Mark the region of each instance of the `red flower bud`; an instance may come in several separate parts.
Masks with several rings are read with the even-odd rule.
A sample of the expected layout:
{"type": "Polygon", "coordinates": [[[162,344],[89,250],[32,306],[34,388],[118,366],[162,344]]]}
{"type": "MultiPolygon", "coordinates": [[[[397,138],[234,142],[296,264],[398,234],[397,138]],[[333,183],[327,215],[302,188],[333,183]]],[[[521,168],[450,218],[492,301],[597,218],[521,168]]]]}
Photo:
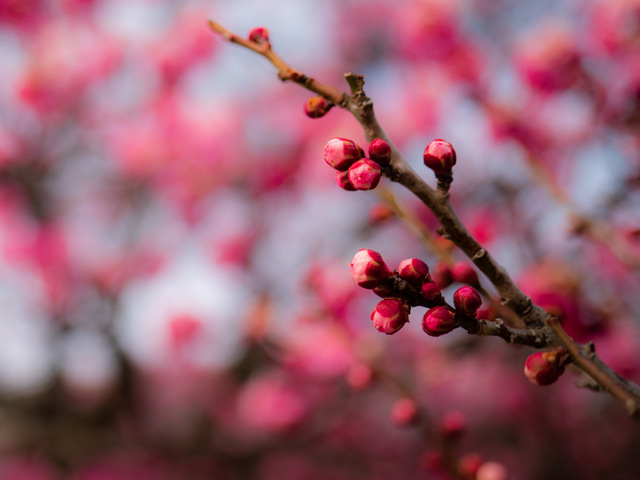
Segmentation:
{"type": "Polygon", "coordinates": [[[460,263],[456,264],[451,271],[452,277],[455,282],[462,283],[475,286],[479,285],[479,281],[477,273],[474,268],[466,263],[460,263]]]}
{"type": "Polygon", "coordinates": [[[393,424],[401,427],[415,425],[418,421],[418,408],[415,401],[413,399],[404,397],[406,398],[401,398],[395,401],[391,407],[390,418],[393,424]]]}
{"type": "Polygon", "coordinates": [[[399,277],[405,280],[416,288],[420,288],[423,283],[429,277],[429,269],[426,263],[419,259],[415,258],[402,260],[399,265],[397,271],[399,277]]]}
{"type": "Polygon", "coordinates": [[[409,321],[408,317],[408,313],[403,301],[396,299],[386,299],[379,302],[376,306],[371,315],[371,319],[374,323],[374,327],[380,332],[389,335],[395,333],[400,329],[409,321]]]}
{"type": "Polygon", "coordinates": [[[305,102],[304,107],[305,114],[311,118],[319,118],[323,116],[333,107],[333,103],[329,102],[328,100],[321,96],[315,96],[311,97],[305,102]]]}
{"type": "Polygon", "coordinates": [[[260,44],[264,44],[269,42],[269,32],[267,28],[261,27],[256,27],[251,30],[249,34],[249,40],[256,43],[260,44]]]}
{"type": "Polygon", "coordinates": [[[421,293],[423,298],[428,302],[438,302],[442,298],[440,286],[434,282],[425,282],[421,287],[421,293]]]}
{"type": "Polygon", "coordinates": [[[428,167],[433,170],[436,175],[446,174],[451,173],[452,168],[456,163],[456,153],[451,144],[441,139],[436,139],[429,143],[425,149],[423,156],[424,164],[428,167]]]}
{"type": "Polygon", "coordinates": [[[348,384],[352,389],[357,391],[362,390],[368,386],[373,382],[374,376],[373,372],[369,366],[363,363],[356,363],[350,367],[347,373],[346,379],[348,384]]]}
{"type": "Polygon", "coordinates": [[[458,289],[454,294],[453,298],[456,312],[464,316],[474,316],[479,307],[482,305],[482,300],[479,293],[473,288],[469,286],[465,286],[458,289]]]}
{"type": "Polygon", "coordinates": [[[453,280],[451,268],[445,263],[439,263],[435,265],[435,267],[432,276],[433,281],[437,283],[440,287],[442,289],[446,288],[452,284],[453,280]]]}
{"type": "Polygon", "coordinates": [[[423,317],[422,327],[424,332],[431,336],[437,337],[450,332],[457,327],[454,317],[454,314],[446,308],[442,306],[437,306],[428,310],[423,317]]]}
{"type": "Polygon", "coordinates": [[[381,167],[375,162],[367,158],[365,158],[355,162],[354,164],[349,167],[348,174],[350,182],[356,190],[373,190],[378,184],[381,177],[381,167]]]}
{"type": "Polygon", "coordinates": [[[475,480],[508,480],[508,473],[506,467],[499,463],[495,462],[486,462],[481,464],[476,473],[475,480]]]}
{"type": "Polygon", "coordinates": [[[339,171],[336,173],[335,180],[336,184],[346,191],[354,191],[356,190],[350,182],[349,183],[348,172],[346,171],[339,171]]]}
{"type": "Polygon", "coordinates": [[[458,439],[467,427],[467,423],[465,415],[461,412],[457,411],[451,411],[446,414],[443,419],[440,428],[440,434],[445,438],[451,440],[458,439]]]}
{"type": "Polygon", "coordinates": [[[351,140],[336,137],[329,140],[325,146],[324,157],[326,163],[337,170],[342,171],[346,171],[357,160],[361,158],[361,151],[357,145],[351,140]]]}
{"type": "Polygon", "coordinates": [[[384,140],[380,139],[374,139],[369,146],[368,152],[371,159],[379,164],[379,165],[384,166],[390,163],[391,150],[390,146],[384,140]]]}
{"type": "Polygon", "coordinates": [[[458,466],[459,471],[461,475],[464,480],[475,480],[479,468],[484,462],[483,457],[476,453],[470,453],[463,456],[460,460],[458,466]]]}
{"type": "Polygon", "coordinates": [[[564,371],[565,365],[568,359],[568,352],[562,348],[557,348],[551,351],[537,352],[529,356],[525,362],[524,373],[531,382],[537,385],[544,386],[552,384],[561,376],[564,371]]]}
{"type": "Polygon", "coordinates": [[[394,212],[392,208],[388,205],[384,203],[378,203],[371,208],[369,212],[369,218],[371,222],[378,223],[382,222],[394,216],[394,212]]]}
{"type": "Polygon", "coordinates": [[[385,280],[389,278],[392,274],[379,253],[368,249],[360,249],[354,256],[350,264],[350,270],[352,277],[357,284],[363,288],[372,289],[376,288],[385,280]]]}

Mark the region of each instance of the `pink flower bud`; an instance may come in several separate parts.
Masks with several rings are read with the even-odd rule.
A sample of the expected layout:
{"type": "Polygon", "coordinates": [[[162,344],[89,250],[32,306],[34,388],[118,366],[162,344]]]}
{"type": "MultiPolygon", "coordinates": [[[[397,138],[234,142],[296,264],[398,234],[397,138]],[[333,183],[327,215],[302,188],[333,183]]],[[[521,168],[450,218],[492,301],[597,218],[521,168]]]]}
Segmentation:
{"type": "Polygon", "coordinates": [[[379,253],[368,249],[360,249],[354,256],[350,264],[350,271],[353,279],[361,288],[373,289],[377,287],[384,281],[389,278],[392,274],[379,253]]]}
{"type": "Polygon", "coordinates": [[[372,207],[369,211],[369,218],[372,223],[380,223],[394,216],[394,212],[392,208],[388,205],[384,203],[378,203],[372,207]]]}
{"type": "Polygon", "coordinates": [[[264,44],[269,42],[269,32],[267,28],[261,27],[256,27],[251,30],[249,34],[249,40],[256,43],[260,44],[264,44]]]}
{"type": "Polygon", "coordinates": [[[476,480],[477,471],[484,462],[482,456],[476,453],[470,453],[465,455],[461,458],[459,462],[458,469],[461,475],[464,480],[476,480]]]}
{"type": "Polygon", "coordinates": [[[371,159],[379,164],[379,165],[384,166],[390,163],[391,150],[390,146],[384,140],[380,139],[374,139],[369,146],[368,152],[371,159]]]}
{"type": "Polygon", "coordinates": [[[554,383],[564,372],[565,364],[568,358],[568,354],[566,350],[562,348],[558,348],[551,351],[541,352],[537,352],[529,356],[525,362],[524,373],[531,382],[537,385],[544,386],[554,383]]]}
{"type": "Polygon", "coordinates": [[[348,172],[349,180],[356,190],[373,190],[378,184],[381,177],[381,167],[375,162],[367,158],[365,158],[355,162],[354,164],[350,166],[348,172]]]}
{"type": "Polygon", "coordinates": [[[399,265],[397,270],[399,277],[405,280],[416,288],[420,288],[422,284],[426,281],[429,275],[429,269],[426,263],[419,259],[415,258],[402,260],[399,265]]]}
{"type": "Polygon", "coordinates": [[[442,298],[440,286],[434,282],[425,282],[421,287],[421,293],[423,298],[428,302],[437,302],[442,298]]]}
{"type": "Polygon", "coordinates": [[[349,180],[347,171],[338,171],[335,177],[335,181],[338,186],[347,191],[355,191],[356,189],[351,184],[349,180]]]}
{"type": "Polygon", "coordinates": [[[319,118],[325,115],[334,105],[322,96],[315,96],[311,97],[305,102],[304,107],[305,114],[311,118],[319,118]]]}
{"type": "Polygon", "coordinates": [[[445,438],[452,440],[459,438],[467,427],[467,423],[465,415],[461,412],[457,411],[451,411],[446,414],[443,419],[440,428],[440,434],[445,438]]]}
{"type": "Polygon", "coordinates": [[[437,337],[450,332],[457,327],[453,312],[442,306],[437,306],[428,310],[423,317],[422,327],[424,332],[431,336],[437,337]]]}
{"type": "Polygon", "coordinates": [[[324,151],[324,159],[327,164],[339,171],[346,171],[356,161],[362,157],[360,149],[353,141],[346,139],[336,137],[329,140],[326,145],[324,151]]]}
{"type": "Polygon", "coordinates": [[[454,294],[453,298],[456,312],[464,316],[474,316],[479,308],[482,304],[482,300],[479,293],[473,288],[469,286],[465,286],[458,289],[454,294]]]}
{"type": "Polygon", "coordinates": [[[466,263],[460,263],[456,264],[451,271],[452,277],[455,282],[462,283],[475,286],[479,285],[479,281],[478,276],[474,268],[466,263]]]}
{"type": "Polygon", "coordinates": [[[478,469],[476,475],[476,480],[508,480],[508,473],[506,467],[499,463],[495,462],[484,462],[478,469]]]}
{"type": "Polygon", "coordinates": [[[346,380],[348,384],[353,390],[358,391],[363,390],[373,382],[374,377],[373,372],[369,366],[363,363],[356,363],[348,369],[346,380]]]}
{"type": "Polygon", "coordinates": [[[393,424],[402,427],[414,425],[418,422],[418,408],[416,403],[413,399],[404,397],[397,400],[392,405],[390,413],[390,418],[393,424]]]}
{"type": "Polygon", "coordinates": [[[435,267],[432,276],[433,281],[437,283],[440,287],[442,289],[446,288],[452,284],[453,280],[451,268],[445,263],[439,263],[435,265],[435,267]]]}
{"type": "Polygon", "coordinates": [[[456,163],[456,152],[450,143],[440,139],[436,139],[429,143],[425,149],[423,156],[424,164],[428,167],[433,170],[436,175],[446,174],[451,173],[452,168],[456,163]]]}
{"type": "Polygon", "coordinates": [[[395,333],[400,329],[409,321],[408,317],[408,313],[403,301],[396,299],[386,299],[379,302],[376,306],[371,315],[371,319],[374,323],[374,327],[380,332],[389,335],[395,333]]]}

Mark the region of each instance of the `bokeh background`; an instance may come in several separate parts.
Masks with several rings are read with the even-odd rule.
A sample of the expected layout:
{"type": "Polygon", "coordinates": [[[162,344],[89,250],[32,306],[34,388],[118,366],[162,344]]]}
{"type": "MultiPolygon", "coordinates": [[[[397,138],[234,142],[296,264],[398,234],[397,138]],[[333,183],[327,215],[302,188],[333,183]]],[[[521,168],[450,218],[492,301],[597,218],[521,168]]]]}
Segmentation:
{"type": "MultiPolygon", "coordinates": [[[[383,187],[414,223],[398,218],[375,192],[340,191],[321,153],[331,136],[350,138],[367,148],[360,128],[348,113],[335,109],[319,120],[305,117],[302,106],[310,94],[296,85],[282,84],[265,58],[225,42],[207,29],[209,17],[242,36],[258,25],[269,29],[274,49],[296,69],[345,90],[344,72],[361,73],[383,127],[417,170],[435,182],[421,161],[425,145],[434,138],[447,138],[458,152],[451,197],[461,219],[539,305],[560,316],[567,331],[578,341],[595,341],[599,355],[623,376],[640,381],[640,212],[638,208],[640,100],[640,3],[636,0],[539,1],[509,0],[191,0],[0,0],[0,478],[10,480],[205,479],[572,479],[637,479],[640,430],[611,397],[576,387],[579,377],[570,371],[551,387],[532,386],[521,371],[531,350],[455,332],[437,339],[423,335],[417,307],[410,323],[394,336],[379,335],[368,320],[377,298],[353,284],[347,264],[360,247],[379,251],[392,269],[404,258],[421,257],[444,286],[448,267],[466,261],[437,231],[435,219],[415,198],[383,180],[383,187]]],[[[459,283],[443,290],[448,298],[459,283]]]]}

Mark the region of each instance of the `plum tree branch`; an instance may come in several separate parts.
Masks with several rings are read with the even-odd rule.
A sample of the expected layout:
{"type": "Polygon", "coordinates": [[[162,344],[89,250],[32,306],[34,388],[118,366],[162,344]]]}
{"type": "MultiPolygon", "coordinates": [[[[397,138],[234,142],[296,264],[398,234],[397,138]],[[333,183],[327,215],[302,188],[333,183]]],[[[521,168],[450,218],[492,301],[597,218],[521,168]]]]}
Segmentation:
{"type": "Polygon", "coordinates": [[[502,304],[512,310],[524,323],[525,329],[513,329],[500,322],[475,321],[476,326],[463,320],[460,325],[470,333],[483,336],[488,335],[498,336],[510,343],[521,343],[540,348],[546,346],[564,346],[571,355],[573,363],[598,384],[601,390],[605,391],[624,404],[633,419],[640,420],[640,387],[621,377],[602,362],[596,355],[594,351],[576,343],[565,333],[557,319],[550,316],[519,289],[506,271],[485,248],[481,246],[463,225],[450,204],[448,191],[442,188],[434,189],[429,185],[414,171],[382,128],[375,115],[372,100],[363,92],[364,76],[351,73],[345,75],[351,94],[322,83],[292,68],[274,53],[269,42],[259,43],[241,38],[215,22],[209,21],[210,28],[226,40],[249,49],[267,58],[277,70],[279,78],[284,81],[292,81],[323,97],[351,113],[362,127],[366,140],[370,142],[377,138],[386,141],[392,149],[390,164],[382,168],[383,175],[411,191],[429,208],[439,221],[442,234],[460,248],[485,275],[498,291],[502,304]]]}

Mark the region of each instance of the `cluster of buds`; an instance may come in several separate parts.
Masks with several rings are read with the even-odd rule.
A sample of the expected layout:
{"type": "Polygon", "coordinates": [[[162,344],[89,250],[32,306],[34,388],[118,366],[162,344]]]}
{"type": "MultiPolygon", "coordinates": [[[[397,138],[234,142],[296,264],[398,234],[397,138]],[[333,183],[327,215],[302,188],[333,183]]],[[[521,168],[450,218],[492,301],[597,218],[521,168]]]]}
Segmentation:
{"type": "Polygon", "coordinates": [[[324,154],[325,163],[338,171],[335,178],[336,183],[342,188],[349,191],[362,190],[373,190],[379,183],[383,168],[390,163],[391,148],[384,140],[376,139],[369,146],[369,157],[365,157],[364,150],[357,145],[351,140],[336,137],[329,140],[325,147],[324,154]]]}
{"type": "Polygon", "coordinates": [[[454,309],[445,302],[440,286],[431,278],[428,265],[420,259],[411,258],[401,261],[396,270],[391,271],[379,253],[368,249],[360,249],[349,264],[352,277],[359,286],[370,290],[384,299],[377,304],[371,315],[375,328],[382,333],[389,334],[395,333],[409,321],[409,314],[411,307],[419,305],[430,308],[423,316],[422,327],[424,332],[431,336],[440,336],[450,332],[459,326],[461,320],[473,318],[482,303],[480,295],[472,286],[463,286],[454,293],[454,309]]]}
{"type": "Polygon", "coordinates": [[[524,372],[528,379],[533,383],[540,386],[546,386],[555,382],[563,373],[566,365],[570,359],[567,349],[559,347],[549,351],[541,352],[537,352],[529,356],[525,363],[524,372]]]}

